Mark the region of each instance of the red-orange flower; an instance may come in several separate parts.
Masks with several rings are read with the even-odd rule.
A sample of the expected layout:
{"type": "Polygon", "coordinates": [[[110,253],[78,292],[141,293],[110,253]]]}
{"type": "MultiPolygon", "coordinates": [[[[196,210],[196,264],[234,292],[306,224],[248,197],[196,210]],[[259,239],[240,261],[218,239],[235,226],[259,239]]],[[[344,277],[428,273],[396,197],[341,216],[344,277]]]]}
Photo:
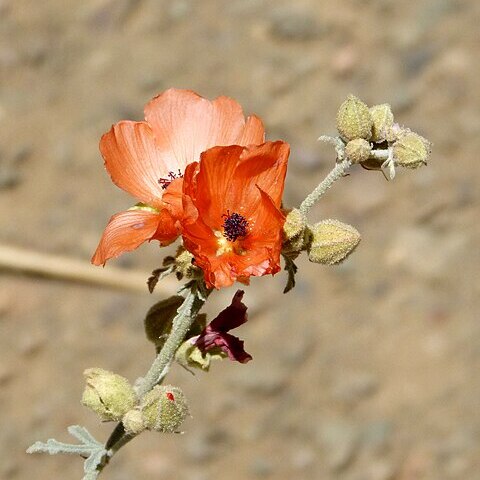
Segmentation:
{"type": "Polygon", "coordinates": [[[170,89],[156,97],[145,106],[145,122],[122,121],[114,125],[110,131],[103,136],[100,142],[100,150],[105,162],[105,166],[115,184],[136,198],[142,205],[114,215],[109,221],[92,260],[95,265],[104,264],[109,259],[136,248],[144,242],[155,239],[167,244],[176,239],[180,232],[179,220],[182,216],[182,178],[187,164],[199,160],[202,152],[216,145],[242,145],[259,144],[264,141],[264,129],[261,120],[255,116],[245,118],[240,105],[229,97],[219,97],[212,101],[203,98],[191,91],[186,90],[170,89]]]}
{"type": "Polygon", "coordinates": [[[246,281],[250,277],[277,273],[280,269],[280,257],[282,241],[282,229],[285,219],[280,209],[289,152],[289,144],[279,141],[255,146],[243,147],[239,146],[215,147],[203,153],[200,162],[189,165],[186,170],[183,184],[185,217],[183,221],[183,238],[185,247],[194,255],[196,265],[203,269],[207,286],[219,288],[231,285],[236,280],[246,281]]]}

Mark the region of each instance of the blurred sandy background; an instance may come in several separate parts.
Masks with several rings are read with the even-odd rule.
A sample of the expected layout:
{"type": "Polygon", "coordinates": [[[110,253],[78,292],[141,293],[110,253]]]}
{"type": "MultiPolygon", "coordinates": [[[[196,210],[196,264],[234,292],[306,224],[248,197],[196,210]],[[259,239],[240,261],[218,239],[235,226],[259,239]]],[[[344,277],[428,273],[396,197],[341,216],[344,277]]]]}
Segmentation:
{"type": "MultiPolygon", "coordinates": [[[[223,94],[236,98],[248,113],[258,113],[265,121],[269,139],[283,138],[293,144],[285,202],[295,206],[332,167],[333,149],[315,142],[319,134],[333,134],[336,109],[349,92],[371,103],[391,102],[397,119],[435,143],[429,167],[416,171],[399,171],[395,181],[388,184],[380,173],[356,169],[329,192],[310,218],[337,218],[357,226],[364,238],[356,253],[340,268],[325,268],[301,260],[297,290],[283,297],[284,274],[254,282],[244,298],[256,313],[239,332],[255,360],[246,366],[225,362],[194,378],[178,367],[169,379],[183,388],[191,402],[193,419],[187,422],[184,435],[145,434],[122,451],[106,471],[104,479],[211,479],[480,480],[480,329],[478,320],[480,92],[478,57],[480,13],[479,1],[431,0],[268,1],[256,0],[84,0],[0,0],[0,243],[64,255],[88,262],[109,216],[131,205],[132,199],[112,185],[102,166],[97,140],[119,119],[142,119],[143,105],[155,94],[171,86],[190,88],[210,98],[223,94]]],[[[0,479],[80,479],[82,464],[77,458],[24,455],[25,448],[35,440],[53,437],[67,441],[66,425],[83,423],[100,438],[106,438],[112,426],[98,425],[95,416],[79,405],[85,368],[98,365],[134,379],[146,370],[154,354],[142,331],[142,315],[157,297],[15,275],[0,271],[0,479]]],[[[154,243],[109,264],[147,272],[159,264],[163,255],[154,243]]],[[[233,290],[219,294],[209,310],[213,314],[230,299],[233,290]]]]}

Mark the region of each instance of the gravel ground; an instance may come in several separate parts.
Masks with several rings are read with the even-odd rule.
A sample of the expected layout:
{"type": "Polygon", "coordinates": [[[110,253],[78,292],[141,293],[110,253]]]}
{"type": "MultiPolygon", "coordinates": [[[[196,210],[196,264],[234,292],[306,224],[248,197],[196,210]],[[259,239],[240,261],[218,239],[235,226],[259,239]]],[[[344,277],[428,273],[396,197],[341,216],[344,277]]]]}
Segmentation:
{"type": "MultiPolygon", "coordinates": [[[[286,204],[296,205],[328,171],[334,159],[331,147],[315,142],[320,134],[333,134],[336,109],[349,92],[371,103],[391,102],[398,121],[426,136],[435,144],[429,167],[416,171],[400,171],[395,181],[388,184],[380,173],[357,169],[336,185],[312,213],[312,219],[335,218],[356,225],[364,239],[354,255],[341,267],[327,268],[301,261],[296,291],[282,297],[284,276],[253,281],[244,300],[256,312],[240,332],[255,360],[244,366],[225,361],[195,378],[178,367],[170,377],[189,397],[194,417],[185,424],[185,435],[145,434],[122,451],[105,473],[105,479],[239,479],[438,480],[478,480],[480,476],[480,333],[478,307],[480,254],[479,195],[480,108],[478,59],[480,3],[472,0],[341,0],[337,2],[269,0],[110,0],[60,1],[0,0],[0,242],[45,252],[66,255],[88,262],[109,215],[130,206],[131,199],[113,186],[103,169],[97,145],[101,134],[119,119],[141,119],[143,105],[154,95],[171,86],[194,89],[205,96],[230,95],[264,119],[270,139],[284,138],[293,145],[286,190],[286,204]]],[[[66,457],[25,456],[24,449],[36,439],[67,439],[66,426],[79,423],[104,439],[112,426],[97,424],[94,416],[80,405],[83,369],[97,365],[134,379],[147,369],[153,353],[143,336],[142,316],[153,302],[151,296],[0,273],[0,412],[0,479],[79,479],[82,462],[66,457]]],[[[148,272],[159,265],[161,256],[153,243],[111,264],[148,272]]],[[[226,304],[233,291],[218,293],[210,312],[226,304]]]]}

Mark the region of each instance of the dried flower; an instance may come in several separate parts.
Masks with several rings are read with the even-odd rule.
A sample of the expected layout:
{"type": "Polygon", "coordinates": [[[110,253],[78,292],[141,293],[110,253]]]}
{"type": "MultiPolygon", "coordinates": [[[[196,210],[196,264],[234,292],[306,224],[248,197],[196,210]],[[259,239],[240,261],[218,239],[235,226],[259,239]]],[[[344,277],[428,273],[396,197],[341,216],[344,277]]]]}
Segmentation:
{"type": "Polygon", "coordinates": [[[196,265],[202,269],[207,287],[219,288],[231,285],[236,280],[248,281],[248,277],[277,273],[280,269],[280,255],[282,240],[282,229],[285,219],[280,209],[289,152],[289,145],[283,142],[268,142],[262,145],[246,147],[234,146],[213,148],[203,153],[200,162],[189,165],[186,170],[184,181],[185,218],[182,224],[184,245],[194,256],[196,265]]]}
{"type": "Polygon", "coordinates": [[[195,341],[194,345],[198,347],[202,352],[221,351],[232,360],[242,363],[246,363],[253,358],[246,352],[243,347],[244,342],[227,332],[244,324],[247,320],[247,308],[242,301],[244,291],[238,290],[235,294],[232,300],[231,305],[226,308],[209,324],[195,341]]]}
{"type": "Polygon", "coordinates": [[[174,241],[180,233],[179,221],[182,216],[182,179],[187,164],[199,160],[202,152],[216,145],[242,145],[259,144],[264,141],[264,129],[261,120],[253,115],[245,120],[240,104],[227,97],[219,97],[212,101],[207,100],[188,90],[169,89],[152,100],[145,107],[145,122],[123,121],[118,123],[101,138],[100,147],[106,168],[115,184],[142,202],[132,209],[116,214],[110,219],[91,262],[101,266],[109,259],[136,248],[146,241],[155,239],[164,244],[174,241]]]}

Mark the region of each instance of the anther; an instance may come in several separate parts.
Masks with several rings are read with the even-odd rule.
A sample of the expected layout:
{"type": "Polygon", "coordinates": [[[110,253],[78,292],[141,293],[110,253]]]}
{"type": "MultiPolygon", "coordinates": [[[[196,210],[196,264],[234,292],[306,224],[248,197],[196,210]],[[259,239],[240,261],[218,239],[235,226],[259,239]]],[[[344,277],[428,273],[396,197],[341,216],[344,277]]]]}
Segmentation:
{"type": "Polygon", "coordinates": [[[172,181],[178,178],[182,178],[184,176],[183,175],[180,169],[178,169],[177,173],[176,173],[172,171],[169,172],[167,177],[163,177],[158,180],[158,183],[161,185],[162,189],[166,189],[170,184],[172,181]]]}
{"type": "Polygon", "coordinates": [[[238,238],[247,236],[248,230],[248,222],[242,215],[235,212],[231,214],[228,210],[226,214],[222,215],[224,221],[222,226],[223,230],[223,236],[228,240],[232,242],[236,241],[238,238]]]}

